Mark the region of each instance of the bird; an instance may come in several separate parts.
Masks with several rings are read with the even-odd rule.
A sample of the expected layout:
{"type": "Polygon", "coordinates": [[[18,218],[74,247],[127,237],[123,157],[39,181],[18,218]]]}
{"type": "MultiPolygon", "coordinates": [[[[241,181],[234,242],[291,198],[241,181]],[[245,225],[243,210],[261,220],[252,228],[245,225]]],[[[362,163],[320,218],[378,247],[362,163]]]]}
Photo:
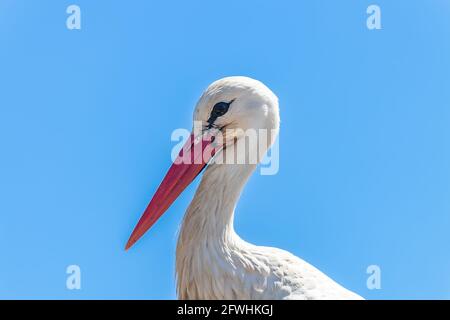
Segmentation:
{"type": "Polygon", "coordinates": [[[361,300],[361,296],[345,288],[307,262],[288,252],[277,248],[253,245],[240,238],[234,229],[235,208],[245,185],[264,155],[275,141],[279,131],[280,122],[278,97],[262,82],[245,76],[230,76],[218,80],[209,85],[196,104],[193,116],[194,125],[191,135],[179,153],[133,231],[126,245],[126,251],[136,243],[161,216],[184,190],[199,174],[203,173],[193,199],[186,211],[179,233],[176,250],[176,279],[177,295],[180,300],[229,300],[260,300],[265,299],[282,300],[361,300]],[[266,135],[257,135],[257,144],[239,150],[239,143],[246,139],[247,130],[264,131],[266,135]],[[223,161],[231,158],[235,160],[239,156],[244,159],[240,161],[223,161]]]}

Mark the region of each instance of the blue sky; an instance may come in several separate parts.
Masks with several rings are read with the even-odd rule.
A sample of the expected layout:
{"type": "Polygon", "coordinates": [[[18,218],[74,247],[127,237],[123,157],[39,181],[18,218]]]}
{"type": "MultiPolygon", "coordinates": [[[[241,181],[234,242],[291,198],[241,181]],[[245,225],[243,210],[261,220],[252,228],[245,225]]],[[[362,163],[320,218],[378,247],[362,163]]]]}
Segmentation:
{"type": "Polygon", "coordinates": [[[242,238],[257,244],[284,248],[308,261],[345,286],[369,299],[424,298],[450,298],[450,41],[450,4],[447,0],[357,1],[226,1],[104,1],[0,0],[0,253],[0,298],[55,298],[59,299],[98,298],[175,298],[174,265],[176,231],[197,184],[191,185],[150,232],[129,253],[123,250],[126,240],[169,166],[172,146],[170,135],[175,128],[190,128],[192,108],[202,91],[210,82],[228,75],[246,75],[263,81],[279,96],[281,113],[280,170],[276,176],[253,175],[238,205],[235,226],[242,238]],[[382,8],[382,31],[366,29],[366,8],[374,2],[382,8]],[[82,30],[66,29],[67,5],[79,4],[82,14],[82,30]],[[82,290],[66,290],[66,266],[80,265],[82,290]],[[381,267],[381,290],[366,289],[366,267],[374,264],[381,267]]]}

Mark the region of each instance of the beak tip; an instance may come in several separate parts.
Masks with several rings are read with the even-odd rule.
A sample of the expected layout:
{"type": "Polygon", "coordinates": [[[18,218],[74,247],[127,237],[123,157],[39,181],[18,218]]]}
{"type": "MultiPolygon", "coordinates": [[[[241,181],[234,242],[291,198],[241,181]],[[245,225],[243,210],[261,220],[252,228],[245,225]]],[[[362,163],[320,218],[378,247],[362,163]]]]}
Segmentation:
{"type": "Polygon", "coordinates": [[[145,232],[146,231],[142,232],[142,231],[139,225],[140,224],[138,224],[133,231],[128,240],[125,247],[125,251],[128,251],[141,237],[145,232]]]}
{"type": "Polygon", "coordinates": [[[125,247],[125,251],[127,251],[133,246],[136,241],[131,238],[130,238],[127,243],[125,247]]]}

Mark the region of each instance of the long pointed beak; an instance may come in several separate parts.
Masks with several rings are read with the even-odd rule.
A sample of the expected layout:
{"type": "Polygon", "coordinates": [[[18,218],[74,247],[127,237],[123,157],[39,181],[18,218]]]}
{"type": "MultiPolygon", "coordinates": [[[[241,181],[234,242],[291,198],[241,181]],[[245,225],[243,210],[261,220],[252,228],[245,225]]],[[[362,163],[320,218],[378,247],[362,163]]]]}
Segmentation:
{"type": "Polygon", "coordinates": [[[217,150],[211,146],[214,140],[214,136],[210,135],[204,135],[196,138],[191,134],[190,138],[185,144],[174,162],[167,173],[132,233],[126,245],[125,250],[127,250],[137,242],[148,230],[165,212],[190,183],[191,183],[207,164],[214,155],[217,150]]]}

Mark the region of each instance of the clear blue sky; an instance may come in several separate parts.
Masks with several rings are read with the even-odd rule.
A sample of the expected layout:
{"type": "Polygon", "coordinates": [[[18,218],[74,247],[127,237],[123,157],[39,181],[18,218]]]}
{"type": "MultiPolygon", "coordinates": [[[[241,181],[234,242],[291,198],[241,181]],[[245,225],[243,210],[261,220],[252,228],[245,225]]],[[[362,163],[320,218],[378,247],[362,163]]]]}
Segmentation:
{"type": "Polygon", "coordinates": [[[344,285],[367,298],[450,298],[450,3],[446,0],[375,1],[382,9],[382,30],[370,31],[366,28],[366,9],[373,1],[236,1],[106,1],[0,0],[0,298],[175,298],[174,265],[176,231],[197,184],[191,186],[147,235],[129,253],[123,250],[127,238],[169,166],[172,146],[170,135],[175,128],[190,128],[193,106],[203,89],[212,81],[227,75],[247,75],[263,81],[279,96],[281,112],[280,172],[273,176],[253,175],[237,208],[235,227],[243,238],[253,243],[284,248],[307,260],[344,285]],[[66,7],[74,2],[82,9],[82,29],[71,31],[66,28],[66,7]],[[66,266],[78,264],[82,271],[82,290],[66,290],[66,266]],[[381,266],[381,290],[366,289],[366,267],[373,264],[381,266]]]}

